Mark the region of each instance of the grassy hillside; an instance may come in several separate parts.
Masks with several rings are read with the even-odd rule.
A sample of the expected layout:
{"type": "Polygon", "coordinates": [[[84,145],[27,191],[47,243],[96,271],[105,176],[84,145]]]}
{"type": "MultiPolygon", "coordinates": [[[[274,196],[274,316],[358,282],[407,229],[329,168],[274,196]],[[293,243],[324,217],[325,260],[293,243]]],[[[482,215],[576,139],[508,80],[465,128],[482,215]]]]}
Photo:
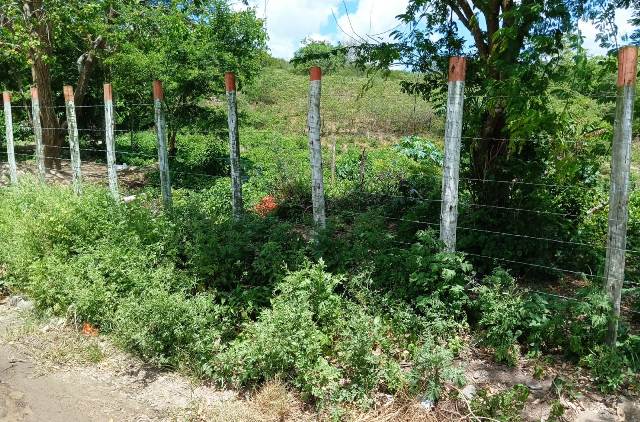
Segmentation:
{"type": "MultiPolygon", "coordinates": [[[[352,69],[345,69],[323,76],[322,96],[323,132],[325,136],[341,135],[362,137],[393,138],[412,134],[426,135],[440,132],[443,127],[443,119],[437,115],[432,106],[419,97],[407,94],[401,92],[401,81],[413,81],[415,76],[405,72],[395,71],[385,78],[379,75],[367,75],[352,69]]],[[[265,69],[257,79],[247,86],[243,87],[239,96],[240,108],[249,111],[250,124],[255,127],[265,129],[276,129],[285,133],[300,133],[305,130],[309,81],[308,75],[295,70],[285,62],[278,61],[265,69]]]]}

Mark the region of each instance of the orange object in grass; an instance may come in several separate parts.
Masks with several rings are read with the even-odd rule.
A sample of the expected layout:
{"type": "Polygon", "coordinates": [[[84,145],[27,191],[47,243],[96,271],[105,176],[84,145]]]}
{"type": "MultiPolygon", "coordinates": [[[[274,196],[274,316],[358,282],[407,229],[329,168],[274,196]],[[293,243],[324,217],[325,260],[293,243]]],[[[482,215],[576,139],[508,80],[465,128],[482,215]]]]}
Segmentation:
{"type": "Polygon", "coordinates": [[[254,209],[257,214],[263,217],[265,217],[276,209],[278,205],[274,197],[270,195],[268,195],[261,199],[259,203],[255,205],[254,209]]]}
{"type": "Polygon", "coordinates": [[[99,332],[99,331],[96,327],[91,324],[87,322],[85,322],[82,327],[82,333],[87,336],[97,336],[99,332]]]}

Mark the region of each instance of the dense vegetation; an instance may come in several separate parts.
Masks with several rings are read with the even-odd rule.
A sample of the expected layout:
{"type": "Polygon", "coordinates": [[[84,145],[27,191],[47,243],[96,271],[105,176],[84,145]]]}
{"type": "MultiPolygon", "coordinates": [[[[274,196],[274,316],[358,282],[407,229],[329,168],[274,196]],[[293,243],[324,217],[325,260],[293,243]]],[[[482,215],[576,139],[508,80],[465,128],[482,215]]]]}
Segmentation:
{"type": "MultiPolygon", "coordinates": [[[[512,92],[506,84],[525,75],[516,71],[484,91],[479,80],[470,80],[465,118],[458,253],[443,253],[438,236],[445,74],[393,71],[381,76],[363,71],[339,48],[311,42],[301,48],[294,65],[265,56],[262,26],[252,12],[234,12],[221,1],[190,2],[184,11],[170,2],[127,3],[118,19],[129,19],[141,28],[163,21],[174,30],[152,36],[143,30],[130,37],[106,25],[114,51],[102,57],[87,97],[97,98],[100,75],[111,75],[117,97],[118,163],[135,166],[143,181],[121,185],[136,200],[116,204],[103,186],[89,186],[80,198],[64,186],[40,184],[24,176],[19,185],[0,189],[0,287],[31,296],[39,311],[93,324],[125,348],[162,367],[177,368],[227,386],[250,388],[270,379],[281,378],[328,415],[338,418],[354,406],[369,407],[379,392],[434,401],[453,391],[446,386],[465,384],[459,357],[475,344],[490,350],[496,361],[514,366],[522,356],[535,358],[554,355],[590,369],[600,389],[608,392],[639,387],[640,340],[630,311],[639,311],[640,191],[631,194],[625,307],[617,349],[603,347],[610,306],[601,286],[606,238],[609,158],[614,106],[615,58],[589,57],[578,45],[555,39],[550,63],[531,56],[514,67],[535,78],[525,92],[512,92]],[[323,232],[312,231],[308,147],[305,133],[308,78],[301,69],[310,64],[320,64],[331,68],[323,83],[323,134],[328,226],[323,232]],[[173,210],[160,208],[152,114],[141,87],[156,76],[164,79],[172,134],[173,210]],[[240,221],[232,221],[222,73],[230,67],[240,73],[240,137],[246,214],[240,221]],[[480,183],[473,177],[477,132],[486,121],[486,107],[497,107],[491,96],[505,92],[513,95],[506,124],[509,140],[489,176],[505,183],[480,183]],[[229,43],[200,23],[210,20],[230,30],[224,34],[245,40],[240,50],[228,50],[229,43]],[[423,100],[425,78],[440,85],[423,100]],[[197,48],[201,38],[208,48],[197,48]]],[[[527,397],[527,389],[517,388],[495,396],[481,391],[471,405],[478,416],[497,417],[517,410],[527,397]]],[[[51,64],[52,84],[70,80],[64,63],[84,40],[66,38],[74,31],[60,32],[51,64]]],[[[0,60],[0,75],[20,64],[22,79],[9,81],[18,90],[28,79],[28,56],[19,49],[0,60]]],[[[104,161],[100,131],[82,131],[83,161],[104,161]]],[[[27,114],[15,113],[18,147],[30,154],[31,134],[27,114]]],[[[83,128],[101,128],[99,109],[83,115],[83,128]]],[[[482,60],[473,60],[470,73],[482,80],[482,60]]],[[[94,24],[110,9],[89,8],[94,24]]],[[[66,7],[51,15],[68,25],[66,7]]],[[[634,163],[634,184],[640,175],[634,163]]]]}

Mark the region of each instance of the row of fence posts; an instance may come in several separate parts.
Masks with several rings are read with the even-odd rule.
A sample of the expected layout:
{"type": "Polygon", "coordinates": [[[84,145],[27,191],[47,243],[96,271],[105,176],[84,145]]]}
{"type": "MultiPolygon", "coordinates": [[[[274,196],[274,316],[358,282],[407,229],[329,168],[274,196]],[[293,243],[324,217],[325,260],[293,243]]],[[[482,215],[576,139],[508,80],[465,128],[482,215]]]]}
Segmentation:
{"type": "MultiPolygon", "coordinates": [[[[604,286],[612,307],[612,311],[606,341],[609,346],[615,347],[617,339],[618,323],[620,316],[622,288],[625,276],[625,255],[627,244],[627,233],[630,178],[633,110],[636,87],[638,49],[634,45],[619,49],[616,107],[611,163],[611,179],[609,203],[608,230],[604,277],[604,286]]],[[[442,186],[440,226],[440,238],[448,251],[455,251],[458,210],[458,192],[463,115],[466,63],[464,57],[451,57],[449,64],[449,74],[442,186]]]]}
{"type": "MultiPolygon", "coordinates": [[[[611,166],[611,182],[608,232],[605,267],[605,287],[612,304],[613,317],[610,324],[607,339],[608,344],[613,346],[616,342],[622,287],[624,276],[629,193],[630,166],[633,108],[637,67],[637,47],[629,46],[619,50],[619,67],[617,103],[611,166]]],[[[440,238],[448,251],[455,251],[458,213],[458,194],[466,69],[465,57],[451,57],[449,65],[448,94],[445,133],[440,224],[440,238]]],[[[326,220],[321,143],[321,97],[322,71],[318,66],[310,69],[310,81],[308,111],[308,137],[310,156],[313,218],[316,228],[323,229],[326,225],[326,220]]],[[[227,72],[224,77],[227,97],[233,217],[237,220],[241,217],[243,210],[236,86],[235,73],[227,72]]],[[[163,89],[160,81],[153,81],[154,108],[161,190],[164,206],[169,209],[172,203],[167,141],[166,122],[163,105],[163,89]]],[[[72,86],[64,86],[74,190],[81,194],[81,174],[78,135],[72,86]]],[[[110,84],[104,84],[107,161],[110,188],[115,199],[119,197],[117,175],[115,165],[115,151],[112,89],[110,84]]],[[[32,111],[39,176],[43,179],[45,173],[37,88],[32,88],[32,111]]],[[[13,132],[11,118],[10,93],[5,92],[3,97],[7,132],[7,143],[11,183],[17,183],[16,163],[13,148],[13,132]]]]}
{"type": "MultiPolygon", "coordinates": [[[[310,81],[308,125],[312,183],[313,218],[316,225],[322,229],[326,225],[321,145],[321,127],[320,108],[322,71],[318,66],[310,69],[310,81]]],[[[240,162],[240,148],[238,124],[236,77],[233,72],[226,72],[225,77],[225,84],[228,107],[228,115],[230,172],[232,191],[231,199],[234,219],[239,220],[243,212],[242,181],[240,162]]],[[[163,102],[164,95],[161,81],[155,80],[153,84],[154,119],[156,134],[161,193],[164,207],[169,210],[172,205],[171,182],[167,144],[167,126],[163,102]]],[[[72,174],[72,186],[76,194],[82,194],[82,176],[79,140],[73,86],[63,86],[67,124],[67,136],[69,145],[72,174]]],[[[105,135],[109,188],[115,200],[120,198],[116,163],[115,127],[112,84],[106,83],[104,89],[105,135]]],[[[36,147],[37,172],[40,180],[44,181],[46,174],[38,89],[34,86],[31,90],[33,128],[36,147]]],[[[13,133],[11,93],[6,91],[3,94],[10,182],[14,185],[18,182],[13,133]]]]}

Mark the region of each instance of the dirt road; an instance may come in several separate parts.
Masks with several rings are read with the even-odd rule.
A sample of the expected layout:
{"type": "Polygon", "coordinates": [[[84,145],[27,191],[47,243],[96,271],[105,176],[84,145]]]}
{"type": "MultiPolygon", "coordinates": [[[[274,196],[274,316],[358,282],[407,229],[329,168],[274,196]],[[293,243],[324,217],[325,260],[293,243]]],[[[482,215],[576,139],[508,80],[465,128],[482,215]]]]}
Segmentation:
{"type": "MultiPolygon", "coordinates": [[[[174,372],[158,370],[117,349],[103,336],[83,336],[67,319],[33,320],[30,302],[17,297],[0,299],[0,422],[147,421],[293,421],[318,420],[318,416],[280,383],[268,383],[258,392],[246,396],[234,391],[224,391],[196,382],[174,372]]],[[[555,399],[551,392],[551,383],[556,374],[570,380],[575,368],[547,368],[548,373],[541,381],[534,378],[528,364],[510,367],[495,364],[478,355],[464,358],[469,386],[497,391],[518,384],[528,385],[532,393],[522,416],[525,421],[547,420],[550,405],[555,399]]],[[[602,396],[593,391],[584,390],[578,399],[564,400],[565,420],[583,422],[608,421],[640,421],[640,405],[636,397],[602,396]]],[[[472,420],[455,405],[439,404],[440,410],[424,412],[418,403],[398,403],[381,406],[367,414],[356,414],[353,419],[363,421],[413,421],[472,420]]],[[[578,377],[571,382],[579,386],[578,377]]]]}
{"type": "Polygon", "coordinates": [[[0,300],[0,421],[22,422],[129,421],[240,421],[274,421],[283,418],[306,419],[305,415],[296,413],[297,402],[283,386],[271,385],[251,398],[244,398],[232,391],[223,391],[193,382],[181,375],[148,367],[137,359],[116,349],[100,337],[85,337],[64,324],[62,320],[53,320],[48,323],[29,321],[29,302],[14,298],[0,300]]]}

